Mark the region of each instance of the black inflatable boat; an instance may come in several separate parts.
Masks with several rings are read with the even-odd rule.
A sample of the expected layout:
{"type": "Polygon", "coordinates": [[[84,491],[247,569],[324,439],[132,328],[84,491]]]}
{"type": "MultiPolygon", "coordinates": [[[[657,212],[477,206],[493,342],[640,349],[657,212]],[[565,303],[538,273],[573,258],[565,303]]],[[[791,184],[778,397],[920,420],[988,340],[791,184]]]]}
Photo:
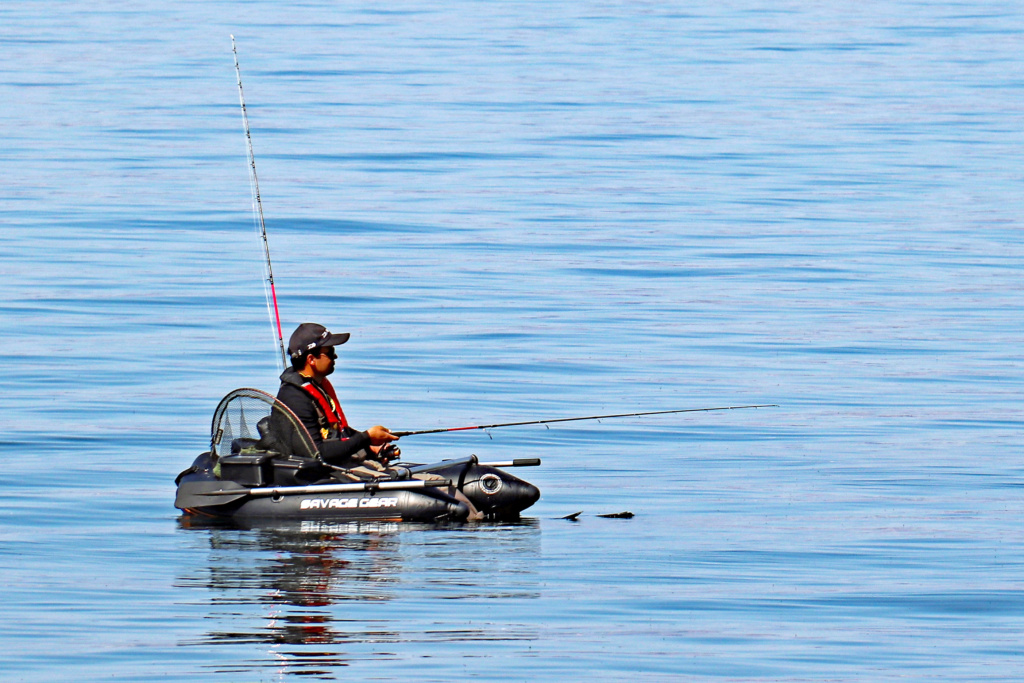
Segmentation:
{"type": "Polygon", "coordinates": [[[289,408],[265,392],[249,388],[232,391],[219,403],[212,422],[210,451],[198,456],[192,466],[178,475],[175,506],[187,514],[226,518],[248,523],[264,520],[319,520],[342,521],[378,520],[431,522],[438,521],[463,521],[472,517],[503,520],[515,519],[540,497],[538,488],[506,472],[504,468],[539,465],[538,459],[482,463],[474,456],[428,464],[396,463],[379,472],[365,468],[345,470],[323,462],[307,430],[289,408]]]}

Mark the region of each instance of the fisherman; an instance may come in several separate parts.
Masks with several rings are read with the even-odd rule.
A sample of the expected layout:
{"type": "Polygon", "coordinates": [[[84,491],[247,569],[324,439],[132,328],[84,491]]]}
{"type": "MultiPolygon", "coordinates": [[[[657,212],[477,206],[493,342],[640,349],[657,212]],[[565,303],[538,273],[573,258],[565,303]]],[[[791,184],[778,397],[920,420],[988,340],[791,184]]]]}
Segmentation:
{"type": "Polygon", "coordinates": [[[389,460],[398,458],[399,450],[391,443],[399,438],[379,424],[360,432],[348,424],[333,387],[326,377],[334,372],[337,355],[334,347],[348,341],[350,333],[333,334],[323,326],[315,323],[301,323],[290,337],[288,350],[292,365],[282,373],[278,399],[292,410],[310,433],[324,461],[335,466],[346,468],[362,467],[374,470],[383,470],[389,460]]]}

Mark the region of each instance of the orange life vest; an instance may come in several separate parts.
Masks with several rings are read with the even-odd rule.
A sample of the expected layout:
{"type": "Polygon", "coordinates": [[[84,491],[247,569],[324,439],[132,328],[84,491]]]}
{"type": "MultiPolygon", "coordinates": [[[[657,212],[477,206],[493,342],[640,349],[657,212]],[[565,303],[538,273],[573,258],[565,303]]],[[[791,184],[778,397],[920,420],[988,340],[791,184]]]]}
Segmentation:
{"type": "Polygon", "coordinates": [[[347,420],[342,410],[334,388],[327,379],[323,378],[319,384],[309,380],[303,383],[302,387],[314,400],[320,418],[321,434],[324,439],[341,436],[342,432],[348,425],[347,420]]]}

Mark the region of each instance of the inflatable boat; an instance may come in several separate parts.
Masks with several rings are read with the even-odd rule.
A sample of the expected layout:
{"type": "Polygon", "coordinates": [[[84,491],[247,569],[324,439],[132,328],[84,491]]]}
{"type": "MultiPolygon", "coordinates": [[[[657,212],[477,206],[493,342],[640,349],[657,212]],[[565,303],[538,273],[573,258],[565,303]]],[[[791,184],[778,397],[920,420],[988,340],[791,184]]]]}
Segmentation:
{"type": "Polygon", "coordinates": [[[459,522],[474,518],[513,520],[540,498],[539,488],[508,473],[507,468],[540,465],[539,458],[481,463],[475,455],[429,464],[395,463],[380,471],[365,467],[342,469],[324,462],[307,430],[287,406],[261,390],[247,388],[234,390],[220,401],[212,421],[210,450],[198,456],[190,467],[178,475],[175,506],[189,515],[226,518],[249,524],[262,520],[459,522]]]}

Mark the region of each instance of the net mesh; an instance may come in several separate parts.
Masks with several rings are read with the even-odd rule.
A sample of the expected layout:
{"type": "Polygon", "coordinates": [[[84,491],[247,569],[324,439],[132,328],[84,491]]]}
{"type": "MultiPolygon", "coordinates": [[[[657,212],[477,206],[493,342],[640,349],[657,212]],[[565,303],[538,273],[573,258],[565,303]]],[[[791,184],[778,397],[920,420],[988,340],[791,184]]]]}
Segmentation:
{"type": "Polygon", "coordinates": [[[271,395],[259,390],[246,388],[234,390],[222,399],[215,412],[211,429],[211,452],[216,456],[232,453],[255,452],[272,452],[303,457],[317,457],[317,451],[308,432],[291,410],[271,395]]]}

